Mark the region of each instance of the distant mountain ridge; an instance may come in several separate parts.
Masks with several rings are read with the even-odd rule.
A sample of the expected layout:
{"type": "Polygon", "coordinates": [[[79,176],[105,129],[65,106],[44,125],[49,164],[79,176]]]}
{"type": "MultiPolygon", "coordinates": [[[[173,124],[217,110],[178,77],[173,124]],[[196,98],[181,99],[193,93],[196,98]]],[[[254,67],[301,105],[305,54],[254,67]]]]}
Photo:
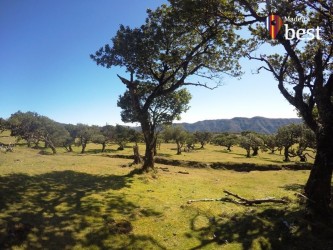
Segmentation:
{"type": "Polygon", "coordinates": [[[298,118],[268,118],[262,117],[256,116],[258,117],[249,118],[237,117],[230,119],[226,119],[206,120],[200,121],[193,123],[175,123],[175,125],[179,125],[188,131],[193,132],[198,131],[221,132],[233,132],[238,133],[244,131],[250,131],[267,134],[271,134],[275,133],[278,129],[280,127],[293,123],[297,124],[302,123],[302,119],[298,118]]]}

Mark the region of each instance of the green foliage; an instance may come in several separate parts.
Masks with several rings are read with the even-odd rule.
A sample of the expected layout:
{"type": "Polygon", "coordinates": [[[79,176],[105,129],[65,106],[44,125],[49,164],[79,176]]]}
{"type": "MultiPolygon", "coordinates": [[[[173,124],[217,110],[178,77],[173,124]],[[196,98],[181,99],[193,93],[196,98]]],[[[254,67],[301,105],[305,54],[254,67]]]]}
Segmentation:
{"type": "Polygon", "coordinates": [[[241,56],[240,49],[242,41],[234,32],[230,25],[212,16],[206,16],[205,25],[187,18],[190,14],[193,19],[195,14],[202,17],[202,13],[196,11],[194,14],[193,9],[183,9],[175,4],[171,6],[162,5],[154,11],[150,10],[147,11],[148,16],[145,24],[138,28],[133,29],[121,25],[116,35],[112,40],[112,46],[106,45],[90,57],[104,67],[108,67],[118,66],[125,67],[127,71],[136,75],[138,79],[145,80],[145,84],[156,87],[161,86],[155,90],[159,93],[164,94],[163,88],[172,90],[170,88],[183,86],[186,77],[193,74],[197,74],[212,77],[219,80],[217,76],[217,72],[227,72],[235,75],[239,75],[239,65],[237,59],[241,56]]]}
{"type": "Polygon", "coordinates": [[[68,132],[67,131],[64,127],[64,126],[44,116],[41,116],[40,119],[41,124],[40,133],[40,137],[46,144],[46,145],[50,146],[53,151],[54,154],[55,152],[55,147],[62,146],[68,140],[69,136],[68,132]]]}
{"type": "Polygon", "coordinates": [[[291,125],[284,126],[280,128],[279,129],[277,133],[276,138],[279,143],[285,147],[290,147],[294,144],[298,143],[302,133],[302,125],[290,124],[291,125]]]}
{"type": "MultiPolygon", "coordinates": [[[[178,126],[168,126],[166,127],[165,127],[163,132],[164,138],[167,141],[172,140],[176,142],[177,146],[177,154],[180,156],[183,145],[186,143],[189,136],[188,132],[183,129],[182,127],[178,126]]],[[[187,141],[190,142],[191,139],[187,141]]]]}
{"type": "Polygon", "coordinates": [[[57,153],[56,152],[55,146],[61,146],[69,139],[69,134],[64,126],[52,120],[47,117],[38,115],[37,113],[29,112],[24,113],[19,111],[13,114],[12,114],[8,121],[11,132],[12,135],[25,140],[28,142],[28,147],[32,143],[38,145],[39,141],[44,141],[47,146],[52,147],[53,153],[57,153]]]}
{"type": "Polygon", "coordinates": [[[86,145],[87,147],[88,142],[92,140],[95,132],[89,125],[79,123],[79,124],[76,125],[77,135],[76,133],[77,138],[76,143],[77,145],[82,147],[81,154],[85,153],[86,145]]]}
{"type": "Polygon", "coordinates": [[[144,140],[142,132],[140,132],[134,129],[130,129],[129,134],[129,141],[134,143],[136,144],[140,142],[143,142],[144,140]]]}
{"type": "Polygon", "coordinates": [[[128,127],[119,125],[114,126],[106,125],[102,127],[94,125],[91,126],[83,124],[71,125],[73,124],[66,124],[65,127],[69,133],[69,137],[64,145],[66,148],[69,147],[68,151],[72,151],[71,146],[74,144],[82,147],[82,153],[84,153],[87,145],[90,142],[102,145],[102,152],[104,152],[108,143],[114,142],[119,145],[119,149],[123,150],[127,143],[128,142],[139,142],[142,138],[140,133],[128,127]]]}
{"type": "Polygon", "coordinates": [[[106,125],[101,128],[101,132],[107,140],[108,141],[112,141],[114,137],[115,133],[115,127],[110,125],[106,125]]]}
{"type": "MultiPolygon", "coordinates": [[[[129,74],[128,79],[118,76],[127,89],[125,93],[119,98],[118,106],[122,108],[122,119],[126,122],[140,122],[146,144],[144,169],[153,168],[154,164],[154,150],[156,146],[157,135],[156,130],[161,124],[170,124],[174,119],[178,119],[181,113],[187,111],[190,95],[183,87],[191,85],[196,86],[210,87],[209,83],[216,81],[213,86],[218,86],[223,72],[233,76],[240,76],[240,68],[238,60],[243,54],[241,53],[244,42],[234,31],[229,24],[212,16],[206,16],[206,23],[194,22],[187,18],[191,11],[183,8],[175,2],[171,2],[171,6],[163,5],[154,11],[148,10],[145,24],[138,28],[133,29],[121,25],[116,35],[112,39],[112,46],[107,44],[90,57],[99,65],[109,68],[117,66],[124,67],[129,74]],[[194,75],[198,76],[199,82],[192,82],[189,78],[194,75]]],[[[191,13],[202,17],[200,12],[191,13]]]]}
{"type": "Polygon", "coordinates": [[[303,125],[301,133],[301,135],[299,143],[299,149],[301,149],[303,151],[307,149],[308,148],[316,149],[317,145],[317,140],[314,132],[305,125],[303,125]]]}
{"type": "Polygon", "coordinates": [[[40,126],[38,122],[38,114],[36,113],[30,112],[24,113],[20,111],[19,111],[15,113],[11,115],[11,116],[8,120],[12,136],[16,136],[20,139],[24,139],[28,142],[28,146],[31,142],[38,140],[39,140],[38,135],[38,130],[40,126]]]}
{"type": "Polygon", "coordinates": [[[238,144],[239,140],[239,136],[235,135],[237,134],[233,134],[223,133],[225,134],[220,134],[214,137],[212,141],[215,145],[223,146],[227,147],[227,150],[231,151],[231,147],[237,144],[238,144]]]}
{"type": "Polygon", "coordinates": [[[212,138],[212,134],[209,132],[204,132],[196,131],[194,134],[194,136],[199,143],[201,144],[201,148],[204,148],[204,145],[208,143],[209,143],[212,138]]]}
{"type": "Polygon", "coordinates": [[[280,128],[276,136],[276,140],[278,144],[284,147],[285,151],[285,161],[289,161],[290,156],[295,157],[293,156],[298,156],[305,161],[306,159],[304,152],[307,148],[316,149],[316,140],[315,133],[305,125],[301,125],[290,124],[292,125],[285,126],[280,128]],[[297,150],[291,150],[291,147],[295,144],[299,145],[298,146],[297,150]]]}
{"type": "Polygon", "coordinates": [[[269,150],[272,154],[277,150],[282,150],[282,146],[283,147],[278,141],[277,142],[276,135],[261,135],[261,137],[263,140],[264,144],[262,148],[262,150],[266,151],[269,150]]]}
{"type": "Polygon", "coordinates": [[[117,124],[115,127],[114,141],[119,145],[119,150],[124,150],[124,148],[129,141],[130,141],[131,135],[131,130],[129,127],[123,126],[117,124]]]}
{"type": "Polygon", "coordinates": [[[284,147],[285,151],[285,161],[289,161],[289,157],[291,156],[293,157],[298,156],[305,161],[306,159],[304,152],[306,150],[309,148],[316,149],[316,140],[315,133],[305,125],[301,125],[290,124],[292,125],[285,126],[280,128],[276,136],[276,140],[278,144],[284,147]],[[295,144],[299,145],[298,146],[297,150],[291,150],[291,147],[295,144]]]}
{"type": "Polygon", "coordinates": [[[257,155],[257,154],[259,147],[263,146],[264,142],[259,136],[253,133],[246,133],[246,134],[240,137],[239,145],[246,150],[248,159],[250,156],[250,152],[252,148],[254,152],[253,155],[257,155]]]}
{"type": "MultiPolygon", "coordinates": [[[[105,145],[108,141],[108,139],[102,132],[102,128],[98,126],[94,125],[92,127],[91,125],[92,132],[92,136],[91,141],[94,143],[105,145]]],[[[103,150],[104,152],[104,148],[103,146],[103,150]]]]}
{"type": "Polygon", "coordinates": [[[6,130],[7,130],[9,126],[7,121],[5,119],[1,118],[0,119],[0,134],[6,130]]]}
{"type": "Polygon", "coordinates": [[[68,131],[69,135],[69,136],[66,141],[65,140],[64,146],[68,151],[72,151],[71,146],[75,144],[75,141],[78,135],[78,131],[76,127],[76,125],[70,124],[65,124],[64,126],[67,131],[68,131]]]}
{"type": "MultiPolygon", "coordinates": [[[[149,121],[156,126],[164,124],[168,124],[172,123],[172,121],[180,119],[180,114],[187,111],[189,108],[188,104],[191,98],[190,93],[185,89],[181,89],[165,95],[154,98],[148,110],[149,121]]],[[[120,96],[117,105],[122,109],[121,113],[121,117],[124,122],[140,122],[140,115],[133,108],[132,98],[130,93],[131,92],[127,90],[124,94],[120,96]]],[[[138,83],[136,96],[137,95],[143,106],[147,101],[147,100],[154,90],[151,86],[145,83],[138,83]]]]}

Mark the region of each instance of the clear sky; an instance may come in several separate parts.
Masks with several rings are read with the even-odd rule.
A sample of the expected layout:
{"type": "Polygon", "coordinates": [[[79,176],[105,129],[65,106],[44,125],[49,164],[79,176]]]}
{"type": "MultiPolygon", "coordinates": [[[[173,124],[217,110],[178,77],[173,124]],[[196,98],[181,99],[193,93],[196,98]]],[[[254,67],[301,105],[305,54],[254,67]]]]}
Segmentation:
{"type": "MultiPolygon", "coordinates": [[[[124,70],[119,68],[107,69],[96,65],[88,56],[93,53],[103,45],[110,42],[121,24],[137,27],[144,23],[147,8],[155,9],[159,5],[166,1],[158,0],[56,0],[0,0],[0,117],[7,118],[16,111],[33,111],[64,123],[81,123],[101,125],[121,123],[120,110],[116,105],[118,97],[126,89],[115,74],[125,75],[124,70]]],[[[258,64],[252,61],[242,60],[242,67],[246,71],[241,80],[224,77],[224,86],[214,90],[210,90],[196,87],[190,88],[193,97],[190,104],[191,109],[182,115],[182,122],[192,122],[208,119],[220,119],[225,118],[262,116],[270,118],[286,118],[297,117],[293,107],[282,97],[271,74],[263,72],[259,75],[250,73],[256,69],[258,64]]]]}

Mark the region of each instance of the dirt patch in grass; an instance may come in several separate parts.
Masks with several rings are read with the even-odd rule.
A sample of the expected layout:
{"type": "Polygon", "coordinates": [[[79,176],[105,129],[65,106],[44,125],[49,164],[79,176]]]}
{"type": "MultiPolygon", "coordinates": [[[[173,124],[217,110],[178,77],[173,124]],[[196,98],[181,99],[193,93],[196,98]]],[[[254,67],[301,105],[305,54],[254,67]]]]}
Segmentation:
{"type": "Polygon", "coordinates": [[[112,221],[108,221],[107,224],[108,229],[111,234],[128,234],[133,230],[133,226],[132,226],[131,222],[130,222],[126,220],[114,221],[116,220],[110,220],[112,221]]]}

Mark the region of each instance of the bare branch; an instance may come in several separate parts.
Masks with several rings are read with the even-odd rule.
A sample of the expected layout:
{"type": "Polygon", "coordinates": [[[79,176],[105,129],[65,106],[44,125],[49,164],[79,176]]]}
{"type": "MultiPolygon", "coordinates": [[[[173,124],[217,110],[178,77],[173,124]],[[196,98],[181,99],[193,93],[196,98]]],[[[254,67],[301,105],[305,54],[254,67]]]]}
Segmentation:
{"type": "Polygon", "coordinates": [[[268,203],[274,203],[287,204],[288,202],[287,200],[283,199],[277,199],[273,197],[269,197],[267,198],[250,200],[242,197],[236,194],[230,192],[226,190],[223,191],[223,192],[228,195],[232,196],[238,199],[238,200],[233,199],[226,197],[224,197],[216,199],[207,198],[194,200],[188,200],[187,203],[190,204],[194,202],[207,202],[214,201],[231,202],[237,204],[249,206],[257,204],[268,203]]]}
{"type": "Polygon", "coordinates": [[[238,201],[239,204],[248,205],[258,204],[267,203],[278,203],[287,204],[288,202],[288,201],[281,199],[276,199],[272,197],[267,198],[259,199],[250,200],[242,197],[236,194],[230,192],[226,190],[223,191],[223,192],[240,200],[241,201],[238,201]]]}
{"type": "Polygon", "coordinates": [[[208,86],[206,83],[204,84],[197,82],[199,83],[183,83],[184,86],[198,86],[203,87],[208,89],[213,90],[219,87],[220,86],[222,85],[218,84],[217,84],[213,87],[208,86]]]}
{"type": "Polygon", "coordinates": [[[264,67],[263,68],[267,69],[267,70],[272,72],[276,79],[279,79],[279,76],[275,71],[273,67],[269,61],[263,57],[261,56],[260,58],[256,57],[252,57],[251,55],[248,55],[248,58],[251,60],[257,60],[265,62],[269,68],[270,69],[268,69],[264,67]]]}

